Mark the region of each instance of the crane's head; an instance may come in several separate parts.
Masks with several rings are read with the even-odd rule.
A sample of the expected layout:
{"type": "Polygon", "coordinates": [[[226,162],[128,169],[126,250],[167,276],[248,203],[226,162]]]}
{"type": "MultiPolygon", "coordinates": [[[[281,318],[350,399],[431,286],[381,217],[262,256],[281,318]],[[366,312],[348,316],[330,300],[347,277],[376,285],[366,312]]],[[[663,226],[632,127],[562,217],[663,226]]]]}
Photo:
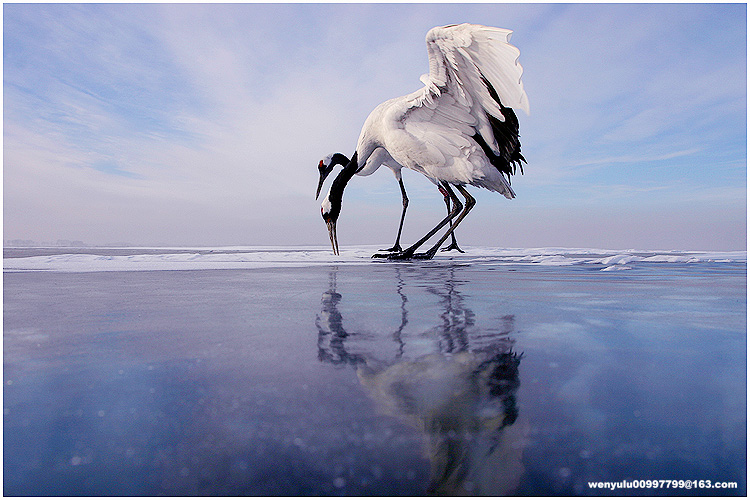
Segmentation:
{"type": "Polygon", "coordinates": [[[344,155],[340,153],[333,153],[328,155],[318,163],[319,181],[316,193],[316,199],[318,198],[324,182],[327,177],[333,170],[336,165],[346,165],[349,163],[349,159],[344,155]]]}

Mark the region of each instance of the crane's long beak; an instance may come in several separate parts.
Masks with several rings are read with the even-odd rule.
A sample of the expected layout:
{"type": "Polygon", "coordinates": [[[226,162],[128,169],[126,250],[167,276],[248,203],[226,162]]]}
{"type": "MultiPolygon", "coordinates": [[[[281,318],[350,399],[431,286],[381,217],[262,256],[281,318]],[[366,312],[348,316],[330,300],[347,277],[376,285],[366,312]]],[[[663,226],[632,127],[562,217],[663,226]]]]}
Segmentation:
{"type": "Polygon", "coordinates": [[[339,251],[337,239],[336,228],[336,222],[331,220],[326,221],[328,229],[331,242],[334,254],[335,255],[339,255],[339,251]]]}

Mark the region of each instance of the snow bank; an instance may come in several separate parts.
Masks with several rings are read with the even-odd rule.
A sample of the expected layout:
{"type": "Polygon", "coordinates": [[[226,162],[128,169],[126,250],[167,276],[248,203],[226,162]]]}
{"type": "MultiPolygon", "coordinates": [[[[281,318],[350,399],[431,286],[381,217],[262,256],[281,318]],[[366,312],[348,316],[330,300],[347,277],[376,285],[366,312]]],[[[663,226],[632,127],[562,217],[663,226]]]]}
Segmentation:
{"type": "MultiPolygon", "coordinates": [[[[328,247],[302,247],[289,249],[264,247],[182,248],[123,248],[119,249],[105,248],[76,249],[75,253],[51,252],[47,249],[39,249],[36,256],[33,249],[18,250],[15,257],[12,249],[5,249],[6,255],[3,260],[4,271],[18,272],[27,271],[82,272],[245,269],[276,267],[300,267],[337,264],[346,265],[375,265],[385,260],[370,258],[379,249],[374,246],[342,248],[341,256],[334,256],[328,247]]],[[[699,262],[747,263],[746,251],[726,252],[651,251],[555,248],[506,249],[486,247],[468,247],[463,255],[455,252],[437,254],[435,261],[485,265],[595,266],[604,271],[626,271],[641,263],[666,263],[687,264],[699,262]]]]}

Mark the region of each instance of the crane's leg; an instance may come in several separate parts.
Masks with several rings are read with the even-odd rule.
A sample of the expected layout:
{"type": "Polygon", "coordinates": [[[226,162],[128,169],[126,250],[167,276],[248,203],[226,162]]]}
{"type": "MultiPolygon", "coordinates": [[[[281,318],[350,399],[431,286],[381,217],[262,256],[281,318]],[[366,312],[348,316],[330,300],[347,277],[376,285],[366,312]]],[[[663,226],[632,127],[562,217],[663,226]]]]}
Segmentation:
{"type": "MultiPolygon", "coordinates": [[[[400,252],[389,254],[375,254],[372,258],[387,258],[393,260],[404,260],[412,258],[416,249],[429,239],[439,230],[448,223],[462,211],[463,205],[453,192],[448,184],[444,182],[443,187],[449,194],[453,202],[453,208],[445,218],[441,221],[429,232],[422,238],[413,245],[400,252]]],[[[440,245],[447,237],[448,232],[439,242],[440,245]]],[[[454,223],[450,228],[454,228],[458,223],[454,223]]],[[[460,222],[460,217],[457,221],[460,222]]]]}
{"type": "Polygon", "coordinates": [[[398,181],[402,196],[402,210],[400,222],[399,227],[394,246],[388,249],[381,249],[380,252],[401,252],[400,239],[401,235],[406,212],[408,205],[409,200],[408,199],[402,179],[399,176],[398,181]]]}
{"type": "MultiPolygon", "coordinates": [[[[447,232],[445,233],[435,245],[426,252],[417,254],[413,254],[412,258],[419,259],[429,259],[433,258],[440,246],[449,235],[452,234],[455,229],[466,216],[476,203],[476,201],[464,187],[460,185],[455,186],[465,198],[465,205],[462,212],[458,216],[447,232]]],[[[454,202],[458,202],[457,197],[454,202]]]]}
{"type": "MultiPolygon", "coordinates": [[[[441,249],[441,251],[445,251],[456,250],[461,253],[465,252],[458,246],[454,232],[451,232],[451,244],[441,249]]],[[[448,193],[438,184],[438,189],[444,197],[444,201],[446,205],[447,211],[450,214],[450,198],[448,193]]],[[[450,224],[454,223],[451,219],[450,224]]]]}

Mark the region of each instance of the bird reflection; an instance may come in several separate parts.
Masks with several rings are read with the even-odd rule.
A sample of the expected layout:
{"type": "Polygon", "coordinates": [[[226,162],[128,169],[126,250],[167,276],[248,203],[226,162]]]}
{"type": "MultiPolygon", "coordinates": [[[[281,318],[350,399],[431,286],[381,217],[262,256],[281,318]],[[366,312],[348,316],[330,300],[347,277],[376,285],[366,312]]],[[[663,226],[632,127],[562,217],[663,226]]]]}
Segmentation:
{"type": "Polygon", "coordinates": [[[342,316],[338,309],[338,305],[342,298],[340,294],[336,292],[336,272],[331,272],[331,282],[329,290],[323,293],[321,314],[316,317],[316,326],[318,330],[318,356],[319,360],[337,365],[342,364],[356,364],[365,362],[365,357],[358,355],[352,355],[346,349],[344,343],[349,336],[343,326],[342,316]]]}
{"type": "MultiPolygon", "coordinates": [[[[400,300],[400,321],[393,330],[354,341],[360,334],[346,329],[339,307],[344,298],[337,290],[337,269],[330,273],[328,290],[323,293],[321,312],[317,317],[319,361],[340,365],[350,365],[356,370],[359,381],[383,412],[411,425],[424,434],[425,450],[432,467],[427,493],[447,495],[496,495],[512,493],[518,485],[523,469],[521,458],[526,424],[520,424],[516,393],[520,385],[519,368],[522,356],[513,350],[514,316],[502,316],[489,330],[476,327],[475,315],[459,291],[463,283],[456,277],[456,266],[431,268],[427,286],[410,286],[423,281],[418,274],[404,278],[403,274],[421,272],[394,266],[396,293],[400,300]],[[438,297],[439,316],[434,327],[415,332],[409,330],[407,288],[418,303],[433,296],[438,297]],[[384,358],[381,343],[394,343],[395,353],[384,358]]],[[[383,315],[394,314],[385,309],[383,315]]]]}

